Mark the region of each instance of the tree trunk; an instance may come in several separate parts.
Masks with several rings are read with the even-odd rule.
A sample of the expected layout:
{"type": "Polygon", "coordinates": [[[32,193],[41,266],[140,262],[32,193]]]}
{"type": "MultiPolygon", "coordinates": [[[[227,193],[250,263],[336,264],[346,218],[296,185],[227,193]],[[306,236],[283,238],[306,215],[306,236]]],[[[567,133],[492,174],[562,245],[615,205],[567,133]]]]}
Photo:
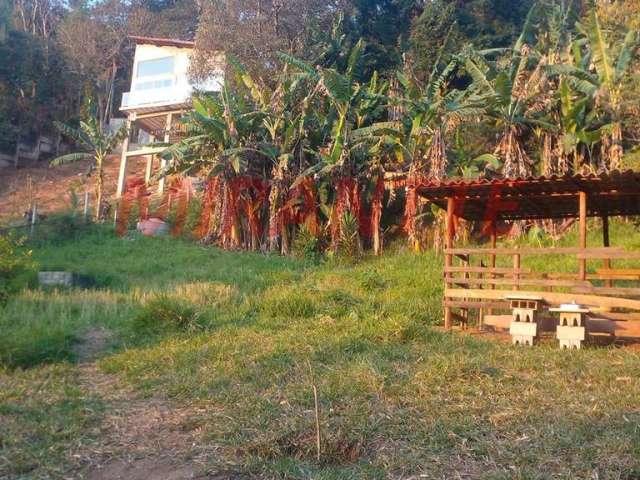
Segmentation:
{"type": "Polygon", "coordinates": [[[97,174],[95,191],[96,195],[96,212],[95,214],[96,222],[99,222],[101,218],[102,196],[103,182],[103,171],[102,166],[100,163],[97,167],[97,174]]]}
{"type": "Polygon", "coordinates": [[[231,240],[232,248],[241,248],[240,228],[241,229],[237,215],[233,220],[231,227],[231,240]]]}
{"type": "Polygon", "coordinates": [[[269,235],[268,243],[270,252],[276,251],[278,247],[278,215],[279,205],[280,189],[276,182],[275,178],[269,196],[269,218],[268,237],[269,235]]]}
{"type": "Polygon", "coordinates": [[[290,253],[289,242],[289,235],[288,226],[284,224],[281,233],[281,251],[282,255],[287,255],[290,253]]]}

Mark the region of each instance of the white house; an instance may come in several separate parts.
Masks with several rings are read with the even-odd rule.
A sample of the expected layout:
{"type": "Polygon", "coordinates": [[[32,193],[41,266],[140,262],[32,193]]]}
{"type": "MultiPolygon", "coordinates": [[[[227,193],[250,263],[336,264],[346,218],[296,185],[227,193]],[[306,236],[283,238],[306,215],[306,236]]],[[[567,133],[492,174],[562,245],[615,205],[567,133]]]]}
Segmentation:
{"type": "MultiPolygon", "coordinates": [[[[189,67],[194,47],[194,42],[159,38],[132,36],[136,44],[130,91],[123,94],[120,110],[126,114],[130,134],[123,144],[117,190],[117,197],[121,196],[125,185],[128,159],[135,156],[147,156],[146,179],[149,184],[153,169],[154,157],[165,148],[149,145],[142,147],[134,144],[131,140],[131,131],[144,131],[147,144],[157,141],[165,143],[174,141],[179,133],[179,118],[191,108],[191,97],[195,91],[221,91],[224,74],[224,62],[222,54],[213,59],[214,74],[203,83],[193,83],[189,77],[189,67]]],[[[164,179],[158,185],[160,191],[164,190],[164,179]]]]}

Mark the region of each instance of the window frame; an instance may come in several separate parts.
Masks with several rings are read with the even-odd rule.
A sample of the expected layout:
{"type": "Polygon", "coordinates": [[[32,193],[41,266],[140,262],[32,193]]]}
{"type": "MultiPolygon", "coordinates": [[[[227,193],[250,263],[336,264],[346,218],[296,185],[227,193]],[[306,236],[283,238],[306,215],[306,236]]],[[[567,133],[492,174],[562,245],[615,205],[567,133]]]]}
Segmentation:
{"type": "Polygon", "coordinates": [[[169,56],[153,58],[143,60],[139,60],[136,65],[135,77],[136,81],[145,80],[164,77],[170,77],[174,76],[175,72],[176,62],[176,57],[173,55],[167,55],[169,56]],[[159,73],[140,75],[140,67],[144,64],[150,62],[155,62],[162,61],[165,60],[171,60],[171,67],[170,71],[159,73]]]}

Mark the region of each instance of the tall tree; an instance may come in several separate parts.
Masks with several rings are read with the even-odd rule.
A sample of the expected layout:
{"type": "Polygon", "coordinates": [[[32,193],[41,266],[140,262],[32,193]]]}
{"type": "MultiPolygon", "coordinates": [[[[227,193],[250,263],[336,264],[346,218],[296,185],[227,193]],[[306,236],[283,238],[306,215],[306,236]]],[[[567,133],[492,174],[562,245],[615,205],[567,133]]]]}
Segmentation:
{"type": "Polygon", "coordinates": [[[365,77],[370,76],[374,70],[383,75],[391,72],[402,64],[402,55],[408,48],[411,25],[414,18],[420,14],[421,9],[420,2],[413,0],[349,0],[345,6],[345,32],[352,38],[365,40],[365,47],[362,72],[365,77]]]}
{"type": "Polygon", "coordinates": [[[281,51],[296,55],[301,54],[308,34],[315,28],[325,29],[330,27],[333,16],[339,8],[341,0],[293,0],[289,1],[275,0],[201,0],[201,13],[196,38],[197,57],[195,73],[206,76],[209,66],[209,60],[215,52],[225,51],[234,54],[253,72],[263,73],[274,66],[276,52],[281,51]]]}
{"type": "Polygon", "coordinates": [[[472,43],[477,49],[503,47],[511,45],[519,35],[528,13],[535,0],[433,0],[425,3],[424,9],[413,25],[411,35],[412,54],[418,70],[426,77],[433,68],[433,63],[444,46],[444,41],[450,31],[450,40],[446,46],[449,53],[458,52],[466,43],[472,43]]]}
{"type": "Polygon", "coordinates": [[[0,150],[13,153],[18,141],[27,139],[34,140],[43,132],[51,132],[51,121],[66,114],[71,87],[68,76],[59,74],[65,71],[62,58],[51,33],[60,5],[47,2],[37,3],[16,2],[17,7],[12,3],[3,3],[0,12],[0,24],[4,37],[0,41],[0,122],[4,126],[0,130],[0,150]]]}
{"type": "Polygon", "coordinates": [[[88,95],[96,99],[99,123],[103,126],[110,120],[114,109],[115,93],[115,84],[119,68],[123,62],[124,45],[127,41],[127,7],[118,0],[107,0],[107,1],[76,10],[67,15],[59,27],[58,38],[66,59],[70,67],[69,73],[75,76],[82,87],[78,93],[88,95]]]}

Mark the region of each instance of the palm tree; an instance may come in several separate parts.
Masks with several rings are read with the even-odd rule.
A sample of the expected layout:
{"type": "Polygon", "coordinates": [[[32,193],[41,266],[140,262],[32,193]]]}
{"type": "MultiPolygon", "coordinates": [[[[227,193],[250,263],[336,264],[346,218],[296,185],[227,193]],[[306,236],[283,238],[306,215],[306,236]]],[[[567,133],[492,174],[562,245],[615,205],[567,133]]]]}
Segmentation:
{"type": "Polygon", "coordinates": [[[115,132],[104,132],[101,128],[98,120],[95,116],[91,116],[85,121],[80,121],[79,127],[75,128],[59,122],[54,123],[61,133],[72,139],[80,146],[84,147],[87,151],[72,153],[57,157],[50,162],[51,166],[56,166],[81,160],[92,159],[91,171],[95,170],[95,196],[96,200],[95,215],[96,222],[100,220],[102,210],[104,173],[103,169],[106,158],[124,139],[129,134],[125,124],[115,132]]]}

